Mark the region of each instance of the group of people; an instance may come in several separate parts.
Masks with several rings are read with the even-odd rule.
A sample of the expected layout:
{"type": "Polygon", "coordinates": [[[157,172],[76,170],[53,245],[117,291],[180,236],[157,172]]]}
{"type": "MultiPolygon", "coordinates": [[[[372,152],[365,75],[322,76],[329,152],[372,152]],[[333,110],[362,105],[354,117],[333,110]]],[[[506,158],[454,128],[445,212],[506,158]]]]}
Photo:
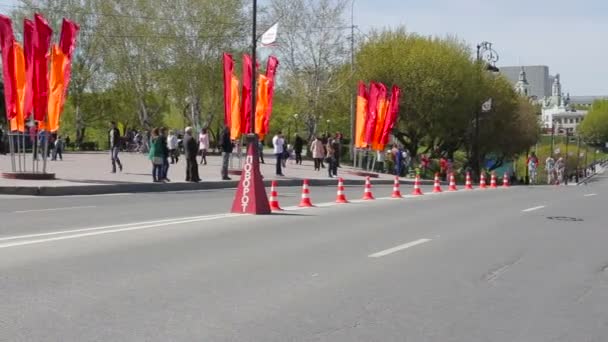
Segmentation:
{"type": "MultiPolygon", "coordinates": [[[[314,161],[314,170],[318,172],[321,168],[325,168],[325,163],[327,163],[328,176],[331,178],[337,176],[337,170],[340,166],[339,161],[340,161],[341,137],[338,132],[334,138],[328,138],[327,135],[322,136],[315,136],[311,142],[309,147],[314,161]]],[[[305,140],[297,134],[295,135],[294,146],[287,145],[285,138],[280,130],[272,139],[273,153],[276,159],[276,169],[275,171],[277,176],[284,176],[283,171],[286,166],[286,161],[293,156],[295,160],[295,165],[302,165],[302,154],[305,144],[305,140]]],[[[262,160],[263,163],[263,156],[261,156],[262,160]]]]}
{"type": "MultiPolygon", "coordinates": [[[[547,184],[551,185],[554,184],[562,184],[566,179],[566,165],[565,161],[562,157],[558,157],[557,162],[550,154],[545,161],[545,170],[547,173],[547,184]]],[[[533,151],[529,157],[528,156],[527,163],[530,184],[537,184],[537,181],[539,162],[538,158],[533,151]]]]}

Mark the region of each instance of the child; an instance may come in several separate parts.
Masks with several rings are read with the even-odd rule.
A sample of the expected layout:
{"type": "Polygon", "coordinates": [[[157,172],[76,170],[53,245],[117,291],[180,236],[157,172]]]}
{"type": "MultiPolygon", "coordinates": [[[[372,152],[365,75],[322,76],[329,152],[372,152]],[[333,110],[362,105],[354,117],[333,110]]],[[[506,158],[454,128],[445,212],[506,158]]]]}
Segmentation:
{"type": "Polygon", "coordinates": [[[64,144],[62,136],[58,136],[54,143],[54,147],[52,160],[57,160],[57,156],[59,156],[60,160],[62,160],[62,152],[64,148],[64,144]]]}

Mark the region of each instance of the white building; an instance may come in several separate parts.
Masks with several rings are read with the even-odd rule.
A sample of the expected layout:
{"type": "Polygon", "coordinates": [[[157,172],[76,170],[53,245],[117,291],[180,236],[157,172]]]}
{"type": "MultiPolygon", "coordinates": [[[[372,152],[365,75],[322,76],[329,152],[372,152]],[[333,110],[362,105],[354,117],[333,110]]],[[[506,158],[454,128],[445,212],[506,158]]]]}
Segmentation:
{"type": "Polygon", "coordinates": [[[542,126],[549,132],[554,128],[556,134],[575,133],[579,124],[582,122],[587,113],[587,110],[576,110],[573,104],[571,104],[569,93],[565,97],[561,90],[560,76],[558,73],[555,77],[552,87],[552,96],[543,98],[540,102],[542,106],[541,117],[542,126]]]}

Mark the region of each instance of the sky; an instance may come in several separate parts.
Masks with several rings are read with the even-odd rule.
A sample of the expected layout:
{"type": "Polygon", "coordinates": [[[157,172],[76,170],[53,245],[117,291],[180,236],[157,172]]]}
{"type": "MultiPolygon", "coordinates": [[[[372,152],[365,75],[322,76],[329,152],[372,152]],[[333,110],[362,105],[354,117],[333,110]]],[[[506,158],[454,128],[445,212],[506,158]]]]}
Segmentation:
{"type": "MultiPolygon", "coordinates": [[[[405,26],[408,31],[426,35],[455,35],[473,47],[478,43],[484,41],[492,42],[500,57],[497,66],[530,65],[548,65],[552,75],[561,74],[563,91],[575,95],[608,95],[608,45],[605,40],[608,35],[608,0],[395,0],[354,0],[354,21],[361,31],[368,32],[372,29],[405,26]]],[[[16,4],[17,0],[0,0],[0,12],[5,12],[16,4]]],[[[269,0],[260,0],[261,4],[269,0]]]]}

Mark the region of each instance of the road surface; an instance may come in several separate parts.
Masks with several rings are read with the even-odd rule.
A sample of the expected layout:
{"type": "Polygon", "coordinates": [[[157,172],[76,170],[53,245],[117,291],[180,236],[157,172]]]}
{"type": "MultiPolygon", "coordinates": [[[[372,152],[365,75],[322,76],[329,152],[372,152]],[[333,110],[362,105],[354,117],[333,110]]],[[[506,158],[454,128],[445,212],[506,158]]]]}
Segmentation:
{"type": "MultiPolygon", "coordinates": [[[[52,198],[0,197],[0,341],[442,341],[608,341],[608,228],[607,219],[608,177],[600,176],[586,187],[515,187],[508,189],[464,191],[390,201],[391,187],[374,187],[377,201],[334,206],[335,188],[312,188],[312,198],[317,208],[296,211],[300,193],[296,188],[279,188],[281,205],[289,210],[273,216],[237,216],[226,214],[232,200],[231,190],[174,193],[52,198]]],[[[361,187],[348,187],[346,193],[350,200],[362,197],[361,187]]]]}

